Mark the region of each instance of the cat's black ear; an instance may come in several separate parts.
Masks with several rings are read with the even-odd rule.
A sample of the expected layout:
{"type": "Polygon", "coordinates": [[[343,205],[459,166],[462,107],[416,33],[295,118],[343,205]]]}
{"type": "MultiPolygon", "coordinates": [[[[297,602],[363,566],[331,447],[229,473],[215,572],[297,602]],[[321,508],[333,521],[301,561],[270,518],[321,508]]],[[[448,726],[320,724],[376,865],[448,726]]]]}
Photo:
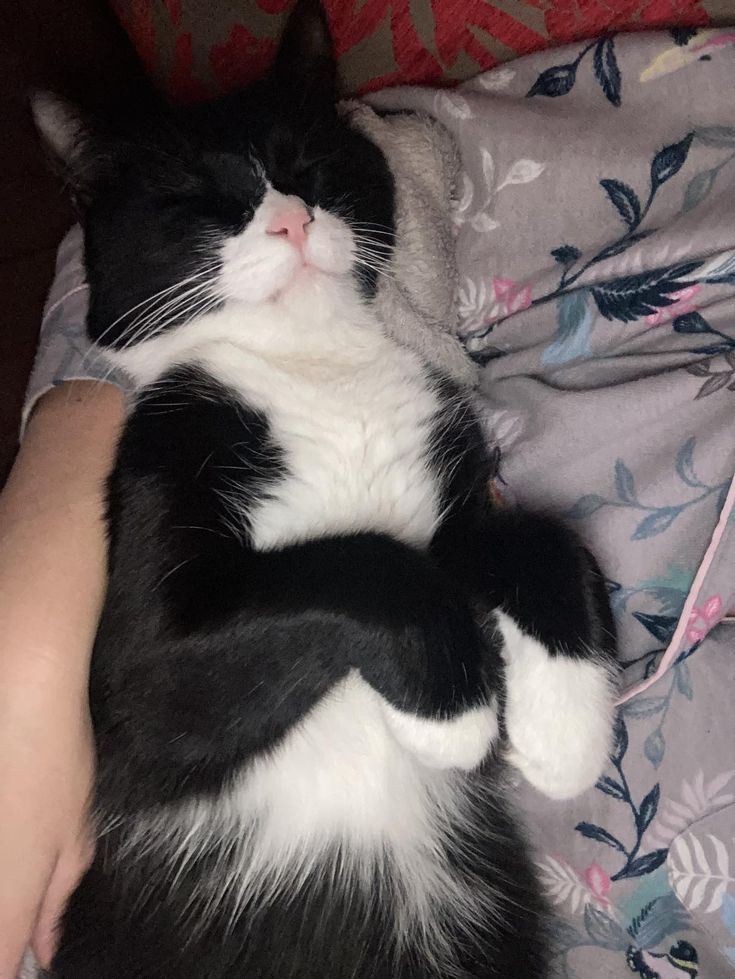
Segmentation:
{"type": "Polygon", "coordinates": [[[307,91],[320,90],[334,95],[336,87],[336,63],[326,14],[319,0],[297,0],[287,20],[274,68],[277,77],[294,85],[299,89],[307,91]]]}
{"type": "Polygon", "coordinates": [[[31,97],[30,102],[32,114],[37,128],[54,166],[68,185],[76,202],[82,206],[87,202],[98,169],[97,156],[92,146],[91,129],[82,111],[61,96],[47,91],[37,91],[31,97]]]}

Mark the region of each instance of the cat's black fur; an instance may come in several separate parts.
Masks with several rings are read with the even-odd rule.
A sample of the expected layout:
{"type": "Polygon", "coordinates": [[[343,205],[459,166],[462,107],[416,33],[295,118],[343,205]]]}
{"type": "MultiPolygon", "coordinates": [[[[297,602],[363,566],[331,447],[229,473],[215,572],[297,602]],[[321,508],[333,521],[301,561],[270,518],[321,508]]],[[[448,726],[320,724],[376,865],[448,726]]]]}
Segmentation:
{"type": "MultiPolygon", "coordinates": [[[[497,637],[478,628],[470,611],[486,604],[477,590],[455,589],[439,561],[377,534],[318,540],[276,552],[255,553],[222,534],[214,461],[205,478],[197,478],[203,447],[217,445],[224,466],[245,436],[264,469],[252,477],[259,491],[280,463],[263,418],[243,416],[210,381],[181,371],[139,404],[126,428],[110,486],[111,584],[95,648],[91,696],[99,757],[98,806],[104,817],[120,817],[219,790],[248,758],[273,746],[352,665],[390,702],[430,715],[451,715],[499,686],[502,674],[497,637]],[[294,641],[307,668],[302,683],[293,689],[294,641]],[[174,415],[155,409],[173,394],[188,405],[174,415]]],[[[446,975],[544,977],[547,947],[545,910],[519,825],[507,802],[498,758],[468,776],[487,832],[473,836],[459,823],[450,856],[458,875],[472,881],[485,874],[498,897],[499,916],[470,936],[458,934],[458,971],[433,971],[414,948],[398,951],[390,936],[391,900],[377,880],[371,900],[324,873],[315,873],[299,893],[281,896],[266,907],[248,908],[232,923],[226,903],[211,917],[196,905],[198,881],[218,874],[218,853],[208,853],[190,862],[171,890],[172,866],[154,851],[119,860],[126,834],[114,825],[101,840],[96,861],[69,903],[53,974],[60,979],[222,979],[260,977],[415,979],[446,975]]],[[[480,433],[470,425],[458,459],[480,450],[480,433]]],[[[483,483],[461,509],[485,511],[483,483]]],[[[440,546],[451,547],[448,528],[440,546]]]]}
{"type": "MultiPolygon", "coordinates": [[[[494,627],[482,628],[483,617],[501,603],[527,631],[540,635],[553,655],[585,656],[586,650],[611,651],[612,624],[596,565],[568,533],[544,518],[496,514],[486,499],[490,461],[473,414],[451,381],[431,379],[443,406],[431,442],[444,498],[444,521],[427,553],[377,533],[321,538],[266,552],[254,551],[245,534],[234,534],[223,501],[231,468],[249,464],[239,477],[243,499],[260,499],[287,469],[265,415],[193,367],[174,368],[139,398],[125,428],[109,488],[110,583],[92,661],[91,700],[99,760],[96,806],[101,833],[96,860],[68,904],[52,972],[56,979],[435,979],[441,976],[539,979],[547,973],[547,915],[524,836],[505,798],[503,766],[495,753],[463,777],[473,818],[456,821],[445,854],[457,880],[490,897],[495,915],[478,915],[470,927],[454,921],[451,904],[436,911],[452,948],[432,961],[417,943],[399,944],[393,931],[398,883],[387,874],[365,890],[335,872],[340,853],[316,866],[299,887],[233,911],[226,891],[216,894],[223,856],[213,844],[180,866],[149,840],[130,848],[129,820],[198,798],[215,798],[253,759],[267,756],[337,682],[354,669],[391,704],[422,716],[450,718],[502,691],[501,639],[494,627]],[[293,683],[294,648],[300,656],[299,683],[293,683]]],[[[298,5],[273,74],[243,93],[206,106],[149,113],[99,128],[94,147],[78,147],[85,161],[67,160],[84,214],[91,337],[113,347],[129,342],[134,316],[125,311],[197,268],[190,247],[193,232],[209,227],[236,230],[248,221],[263,191],[250,157],[261,159],[275,188],[383,228],[393,226],[393,183],[381,152],[335,113],[332,60],[323,52],[321,13],[309,2],[298,5]]],[[[360,273],[366,298],[375,292],[375,270],[360,273]]]]}

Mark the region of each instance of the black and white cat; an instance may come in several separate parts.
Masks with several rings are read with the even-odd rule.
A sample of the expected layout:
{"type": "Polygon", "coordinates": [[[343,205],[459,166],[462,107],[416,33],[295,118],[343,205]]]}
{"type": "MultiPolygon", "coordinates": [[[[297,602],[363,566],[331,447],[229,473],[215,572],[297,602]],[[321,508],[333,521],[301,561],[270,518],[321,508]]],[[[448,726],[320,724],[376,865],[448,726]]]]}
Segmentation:
{"type": "Polygon", "coordinates": [[[550,928],[524,837],[506,800],[504,753],[543,793],[563,799],[593,784],[608,756],[614,695],[612,624],[597,565],[567,530],[544,518],[492,510],[487,497],[488,456],[467,395],[388,336],[370,308],[378,274],[388,266],[393,229],[393,183],[382,153],[335,111],[333,58],[322,12],[307,0],[292,14],[274,71],[240,95],[191,109],[143,108],[91,126],[50,95],[35,99],[37,123],[67,172],[84,215],[90,334],[135,381],[137,390],[109,487],[110,583],[92,663],[91,700],[99,757],[97,859],[69,902],[52,971],[60,979],[405,979],[428,977],[540,977],[546,974],[550,928]]]}

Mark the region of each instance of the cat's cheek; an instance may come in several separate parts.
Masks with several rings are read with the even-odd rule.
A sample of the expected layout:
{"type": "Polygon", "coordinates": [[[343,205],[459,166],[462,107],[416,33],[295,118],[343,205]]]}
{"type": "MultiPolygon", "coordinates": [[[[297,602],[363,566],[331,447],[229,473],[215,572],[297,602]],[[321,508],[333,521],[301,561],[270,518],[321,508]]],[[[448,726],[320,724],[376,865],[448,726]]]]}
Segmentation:
{"type": "Polygon", "coordinates": [[[335,240],[329,236],[316,233],[309,239],[305,252],[305,257],[308,264],[329,275],[344,275],[350,272],[354,262],[354,250],[350,242],[335,240]]]}
{"type": "Polygon", "coordinates": [[[330,216],[317,214],[315,221],[310,231],[304,254],[307,262],[321,271],[331,275],[343,275],[351,272],[355,259],[355,249],[351,233],[342,223],[330,216]]]}

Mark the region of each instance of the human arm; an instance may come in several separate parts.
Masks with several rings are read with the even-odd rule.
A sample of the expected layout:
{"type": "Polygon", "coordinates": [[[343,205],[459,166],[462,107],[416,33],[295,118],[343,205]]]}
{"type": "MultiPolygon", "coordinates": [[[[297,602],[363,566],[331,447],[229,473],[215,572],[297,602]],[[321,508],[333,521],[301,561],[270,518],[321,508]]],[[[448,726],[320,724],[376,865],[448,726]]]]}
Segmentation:
{"type": "Polygon", "coordinates": [[[106,583],[106,545],[103,516],[105,479],[110,469],[123,414],[123,397],[117,388],[88,380],[64,383],[41,397],[28,423],[24,440],[0,501],[0,809],[0,979],[11,979],[30,937],[41,961],[49,961],[55,919],[92,853],[86,829],[86,811],[93,780],[93,752],[87,696],[89,658],[106,583]]]}

